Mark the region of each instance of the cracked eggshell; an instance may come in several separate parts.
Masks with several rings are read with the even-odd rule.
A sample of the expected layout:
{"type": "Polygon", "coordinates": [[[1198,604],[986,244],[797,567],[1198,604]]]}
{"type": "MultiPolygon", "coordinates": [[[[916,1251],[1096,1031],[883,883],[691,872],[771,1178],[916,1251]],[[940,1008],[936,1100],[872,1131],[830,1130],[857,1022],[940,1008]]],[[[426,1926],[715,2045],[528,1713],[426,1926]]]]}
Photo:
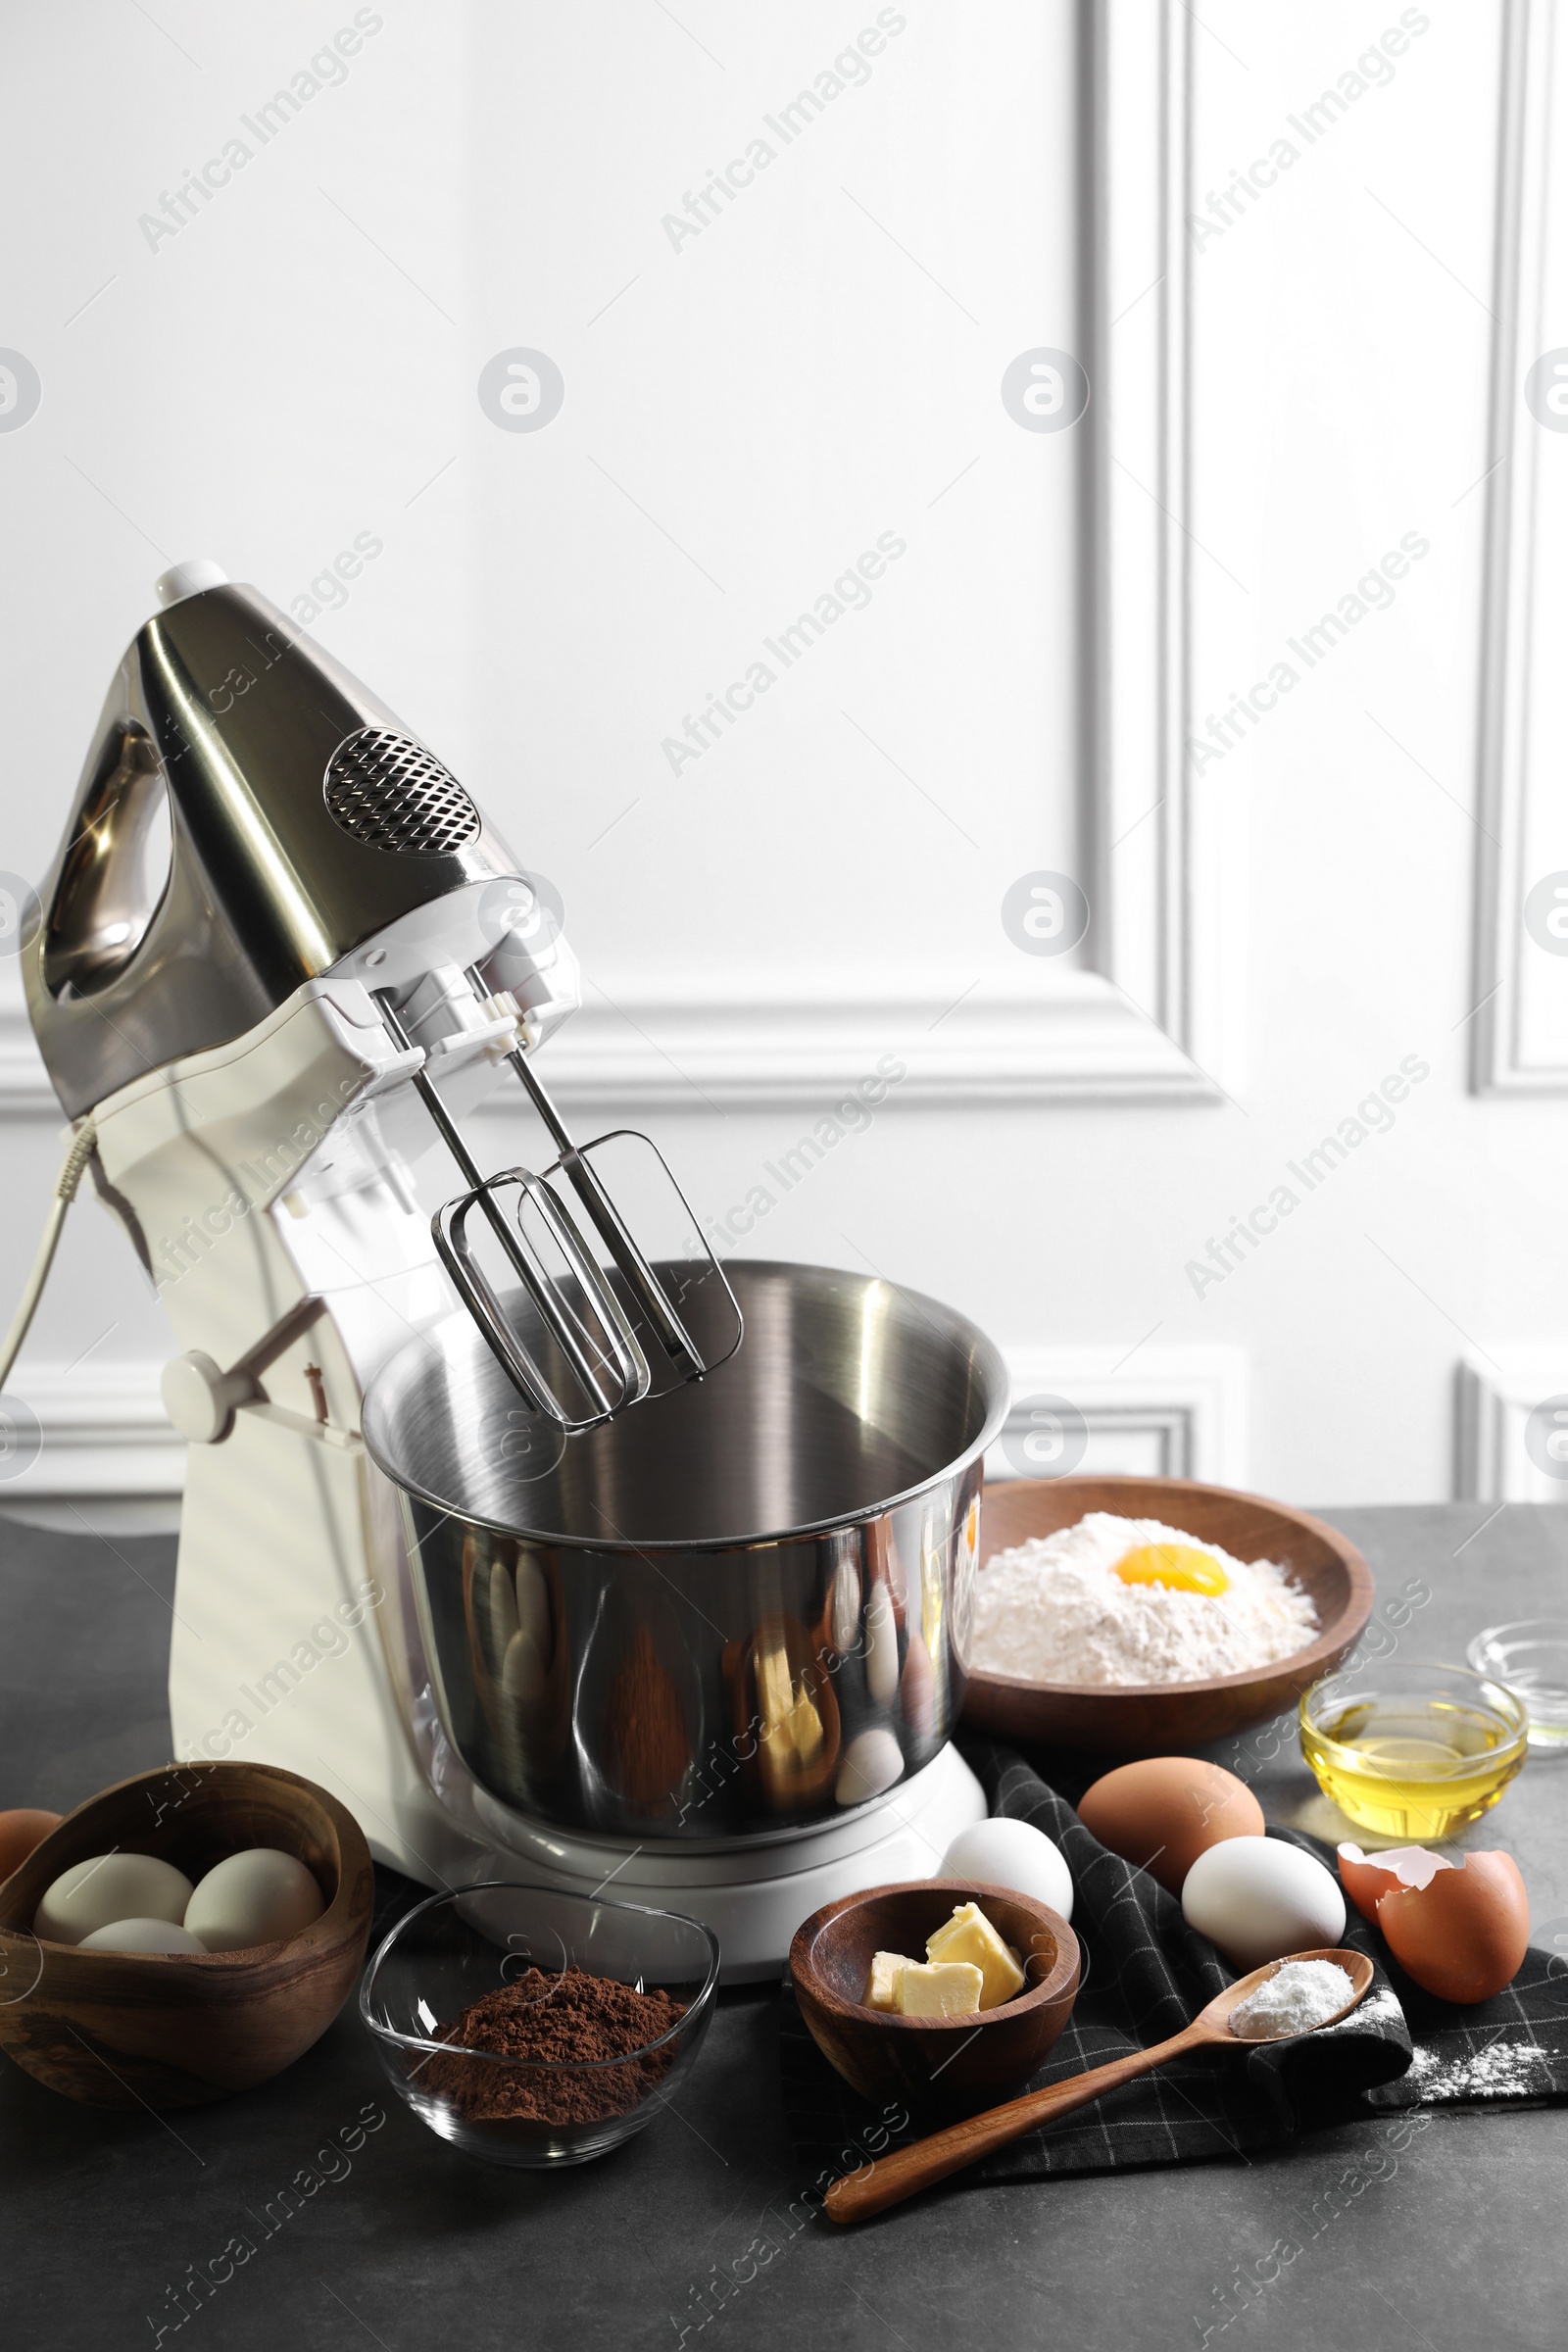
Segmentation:
{"type": "Polygon", "coordinates": [[[1452,1862],[1420,1846],[1391,1848],[1368,1857],[1357,1844],[1346,1842],[1336,1848],[1340,1874],[1345,1890],[1362,1917],[1371,1922],[1376,1921],[1377,1907],[1383,1896],[1402,1886],[1425,1887],[1437,1872],[1453,1868],[1452,1862]]]}
{"type": "Polygon", "coordinates": [[[1453,1865],[1435,1871],[1424,1886],[1401,1885],[1384,1895],[1377,1905],[1376,1923],[1396,1960],[1423,1989],[1448,2002],[1471,2004],[1493,1997],[1510,1984],[1523,1961],[1529,1940],[1529,1901],[1523,1879],[1512,1856],[1500,1851],[1466,1852],[1453,1865]]]}

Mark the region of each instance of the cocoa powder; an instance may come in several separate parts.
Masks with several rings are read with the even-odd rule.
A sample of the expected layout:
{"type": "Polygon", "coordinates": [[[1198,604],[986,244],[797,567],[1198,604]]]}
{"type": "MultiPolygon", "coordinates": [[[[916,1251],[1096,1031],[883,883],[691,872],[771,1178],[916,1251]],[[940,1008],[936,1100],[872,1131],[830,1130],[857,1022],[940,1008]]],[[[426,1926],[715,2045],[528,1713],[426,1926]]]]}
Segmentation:
{"type": "Polygon", "coordinates": [[[674,2059],[676,2042],[650,2051],[646,2045],[667,2034],[685,2014],[685,2005],[663,1991],[642,1992],[616,1980],[597,1978],[572,1965],[558,1977],[533,1969],[469,2004],[455,2021],[436,2029],[436,2037],[455,2045],[511,2059],[510,2066],[474,2065],[459,2057],[431,2056],[419,2079],[471,2121],[522,2118],[556,2124],[598,2122],[628,2111],[659,2084],[674,2059]]]}

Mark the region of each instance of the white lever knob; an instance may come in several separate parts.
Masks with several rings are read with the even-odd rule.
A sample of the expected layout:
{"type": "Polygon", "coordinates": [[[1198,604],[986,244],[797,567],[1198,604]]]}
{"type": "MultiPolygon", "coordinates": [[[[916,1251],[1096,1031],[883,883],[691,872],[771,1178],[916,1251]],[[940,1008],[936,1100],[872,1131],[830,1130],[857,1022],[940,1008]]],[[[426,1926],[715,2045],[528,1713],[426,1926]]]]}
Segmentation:
{"type": "Polygon", "coordinates": [[[255,1381],[245,1372],[225,1374],[209,1354],[195,1349],[169,1361],[162,1375],[162,1396],[170,1420],[180,1434],[193,1443],[209,1444],[222,1441],[231,1431],[235,1408],[256,1395],[255,1381]]]}

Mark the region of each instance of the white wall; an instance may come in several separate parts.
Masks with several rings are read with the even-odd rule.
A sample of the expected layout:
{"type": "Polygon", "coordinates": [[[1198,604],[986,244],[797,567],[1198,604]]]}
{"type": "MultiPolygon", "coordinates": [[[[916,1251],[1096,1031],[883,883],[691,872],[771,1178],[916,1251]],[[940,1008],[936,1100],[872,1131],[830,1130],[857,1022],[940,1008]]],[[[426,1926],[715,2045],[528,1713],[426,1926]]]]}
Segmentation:
{"type": "MultiPolygon", "coordinates": [[[[709,1216],[725,1217],[882,1054],[909,1076],[736,1247],[878,1268],[966,1307],[1010,1349],[1021,1394],[1062,1394],[1088,1417],[1091,1461],[1190,1468],[1322,1502],[1441,1495],[1455,1480],[1455,1367],[1468,1350],[1533,1382],[1566,1322],[1553,1233],[1566,1146],[1557,1102],[1468,1092],[1490,376],[1501,4],[1435,0],[1393,73],[1310,142],[1285,126],[1400,19],[1393,7],[1146,9],[1131,22],[1191,50],[1194,212],[1284,135],[1299,156],[1238,220],[1184,242],[1193,297],[1192,506],[1149,470],[1135,435],[1154,270],[1104,289],[1105,376],[1082,430],[1023,432],[998,395],[1004,367],[1034,346],[1092,350],[1080,294],[1085,174],[1071,9],[905,5],[866,73],[787,143],[765,122],[879,20],[879,9],[599,8],[386,6],[345,73],[264,146],[240,126],[355,15],[289,5],[256,15],[169,0],[149,19],[96,1],[9,28],[8,197],[25,221],[0,336],[38,368],[43,404],[0,448],[9,577],[1,646],[10,740],[0,865],[44,871],[107,677],[166,560],[208,551],[287,607],[361,531],[383,546],[316,633],[404,711],[562,890],[589,999],[551,1055],[579,1121],[640,1107],[709,1216]],[[1083,705],[1094,574],[1079,523],[1091,472],[1188,558],[1193,735],[1285,658],[1301,675],[1244,745],[1188,760],[1182,830],[1168,842],[1124,730],[1114,808],[1083,705]],[[1020,956],[999,919],[1007,886],[1036,868],[1083,875],[1099,918],[1078,957],[1020,956]],[[499,431],[475,397],[484,364],[515,346],[551,355],[566,399],[542,431],[499,431]],[[1394,594],[1312,669],[1284,650],[1410,533],[1428,543],[1394,594]],[[762,647],[886,534],[905,543],[873,590],[788,669],[762,647]],[[1411,1055],[1430,1073],[1312,1194],[1286,1172],[1411,1055]],[[256,152],[196,219],[152,248],[137,219],[236,131],[256,152]],[[674,771],[663,742],[760,657],[776,677],[721,740],[674,771]],[[673,241],[662,218],[760,135],[775,156],[702,233],[673,241]],[[1190,1264],[1283,1182],[1300,1205],[1225,1279],[1195,1284],[1190,1264]],[[1162,872],[1187,876],[1173,919],[1201,1017],[1179,1027],[1155,989],[1162,872]],[[1166,1019],[1200,1070],[1091,966],[1166,1019]]],[[[165,1342],[122,1238],[92,1206],[78,1210],[16,1389],[63,1435],[37,1475],[59,1486],[167,1485],[147,1400],[165,1342]]],[[[2,1035],[0,1298],[19,1289],[57,1149],[24,1038],[2,1035]]],[[[1149,589],[1129,563],[1109,585],[1115,624],[1149,589]]],[[[1112,722],[1142,689],[1122,667],[1112,722]]]]}
{"type": "Polygon", "coordinates": [[[1559,1342],[1566,1317],[1557,1209],[1568,1139],[1557,1101],[1476,1097],[1467,1087],[1474,1008],[1491,987],[1470,954],[1478,857],[1494,825],[1478,787],[1478,718],[1489,505],[1509,479],[1489,474],[1521,401],[1512,352],[1500,371],[1502,416],[1488,410],[1509,250],[1497,247],[1497,129],[1503,32],[1522,32],[1526,9],[1439,7],[1204,12],[1223,48],[1202,40],[1197,190],[1219,190],[1283,132],[1299,158],[1199,256],[1200,535],[1246,590],[1198,555],[1196,710],[1219,710],[1410,532],[1430,546],[1385,610],[1369,612],[1259,726],[1250,746],[1205,768],[1203,786],[1248,834],[1249,1046],[1244,1087],[1214,1148],[1198,1233],[1260,1197],[1281,1162],[1328,1131],[1410,1053],[1432,1066],[1391,1132],[1373,1138],[1193,1315],[1246,1341],[1254,1362],[1254,1472],[1261,1482],[1338,1499],[1442,1494],[1455,1477],[1453,1365],[1468,1355],[1498,1375],[1527,1344],[1559,1342]],[[1408,44],[1325,131],[1303,113],[1393,27],[1408,44]]]}

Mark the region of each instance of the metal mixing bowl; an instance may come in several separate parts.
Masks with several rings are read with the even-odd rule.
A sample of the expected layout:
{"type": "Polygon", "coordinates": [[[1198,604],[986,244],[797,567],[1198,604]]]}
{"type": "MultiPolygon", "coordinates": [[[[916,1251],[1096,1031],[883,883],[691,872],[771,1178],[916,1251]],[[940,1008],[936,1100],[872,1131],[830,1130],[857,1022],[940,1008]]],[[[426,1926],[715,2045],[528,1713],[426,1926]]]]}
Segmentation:
{"type": "MultiPolygon", "coordinates": [[[[566,1440],[526,1409],[464,1311],[403,1348],[371,1384],[362,1421],[369,1453],[398,1490],[436,1704],[451,1744],[491,1794],[533,1820],[587,1833],[718,1844],[820,1825],[876,1798],[930,1761],[948,1740],[962,1702],[984,1453],[1007,1411],[1007,1376],[996,1347],[953,1309],[885,1282],[828,1269],[751,1260],[727,1268],[746,1320],[743,1346],[717,1372],[566,1440]]],[[[702,1322],[701,1285],[681,1309],[702,1322]]],[[[682,1268],[660,1268],[677,1298],[682,1268]]]]}

